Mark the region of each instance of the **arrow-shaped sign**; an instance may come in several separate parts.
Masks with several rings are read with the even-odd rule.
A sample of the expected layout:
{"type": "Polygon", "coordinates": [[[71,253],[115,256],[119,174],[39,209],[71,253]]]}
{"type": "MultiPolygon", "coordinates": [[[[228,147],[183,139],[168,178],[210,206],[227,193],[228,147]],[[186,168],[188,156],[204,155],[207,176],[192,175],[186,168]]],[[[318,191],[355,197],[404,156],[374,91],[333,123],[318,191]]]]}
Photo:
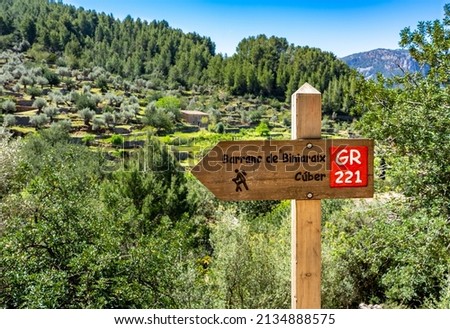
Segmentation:
{"type": "Polygon", "coordinates": [[[224,200],[262,200],[348,198],[373,197],[373,141],[366,139],[309,139],[311,140],[263,141],[226,141],[220,142],[192,169],[192,173],[218,198],[224,200]]]}

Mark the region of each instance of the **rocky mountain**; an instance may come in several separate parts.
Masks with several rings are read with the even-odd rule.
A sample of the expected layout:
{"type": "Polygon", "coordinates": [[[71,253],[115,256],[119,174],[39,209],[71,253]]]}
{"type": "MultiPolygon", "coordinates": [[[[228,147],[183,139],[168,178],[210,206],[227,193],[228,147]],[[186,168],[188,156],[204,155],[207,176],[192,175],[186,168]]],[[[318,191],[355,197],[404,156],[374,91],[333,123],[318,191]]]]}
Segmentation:
{"type": "Polygon", "coordinates": [[[377,49],[369,51],[354,54],[341,58],[341,59],[351,67],[356,69],[368,79],[374,79],[379,71],[381,73],[386,77],[391,77],[397,75],[403,75],[403,72],[415,72],[424,71],[417,62],[412,58],[407,50],[397,49],[398,50],[384,49],[377,49]]]}

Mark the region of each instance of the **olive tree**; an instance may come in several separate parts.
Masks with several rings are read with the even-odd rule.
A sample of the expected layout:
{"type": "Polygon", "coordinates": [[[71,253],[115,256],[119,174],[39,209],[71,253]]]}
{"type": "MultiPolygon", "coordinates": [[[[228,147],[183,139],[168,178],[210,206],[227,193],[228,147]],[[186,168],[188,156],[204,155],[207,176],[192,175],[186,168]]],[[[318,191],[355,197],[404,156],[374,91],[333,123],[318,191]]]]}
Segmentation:
{"type": "Polygon", "coordinates": [[[44,107],[43,112],[49,119],[51,123],[52,122],[53,122],[55,115],[56,117],[59,113],[59,111],[56,107],[50,106],[46,106],[48,107],[44,107]]]}
{"type": "Polygon", "coordinates": [[[85,108],[81,110],[78,113],[83,120],[84,120],[84,124],[87,126],[90,126],[90,121],[94,118],[95,114],[95,111],[94,111],[89,108],[85,108]]]}
{"type": "Polygon", "coordinates": [[[12,114],[6,114],[3,119],[3,124],[5,127],[14,126],[16,123],[16,119],[14,115],[12,114]]]}
{"type": "Polygon", "coordinates": [[[157,129],[157,132],[160,133],[163,131],[168,132],[172,130],[174,126],[175,118],[173,113],[161,108],[156,108],[152,102],[146,107],[142,121],[144,124],[149,125],[157,129]]]}
{"type": "Polygon", "coordinates": [[[9,100],[7,100],[3,102],[1,106],[3,113],[14,113],[16,110],[16,105],[13,101],[9,100]]]}
{"type": "Polygon", "coordinates": [[[30,118],[30,124],[36,127],[36,129],[40,129],[48,123],[49,123],[49,118],[46,114],[42,113],[41,114],[37,114],[31,117],[30,118]]]}
{"type": "Polygon", "coordinates": [[[33,84],[34,82],[33,78],[29,76],[23,75],[19,80],[19,82],[23,85],[25,90],[27,90],[27,86],[29,86],[33,84]]]}
{"type": "Polygon", "coordinates": [[[42,98],[38,98],[33,102],[32,106],[38,109],[38,113],[41,113],[43,108],[47,106],[48,105],[46,100],[42,98]]]}

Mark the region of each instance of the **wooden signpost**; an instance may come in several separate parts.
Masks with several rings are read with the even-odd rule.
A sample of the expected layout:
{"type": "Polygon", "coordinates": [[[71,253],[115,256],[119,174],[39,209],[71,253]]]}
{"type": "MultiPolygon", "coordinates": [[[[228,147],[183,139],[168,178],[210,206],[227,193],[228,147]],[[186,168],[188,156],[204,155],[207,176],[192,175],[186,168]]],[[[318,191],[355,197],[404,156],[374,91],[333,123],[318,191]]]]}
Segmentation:
{"type": "Polygon", "coordinates": [[[321,93],[308,84],[304,84],[292,97],[292,140],[238,141],[219,142],[191,171],[217,198],[224,200],[270,200],[293,199],[292,204],[292,308],[320,308],[321,272],[321,199],[328,198],[360,198],[373,196],[373,141],[366,139],[321,139],[321,93]]]}
{"type": "Polygon", "coordinates": [[[288,141],[235,141],[219,142],[201,161],[192,171],[197,178],[218,198],[224,200],[257,200],[310,199],[360,197],[368,197],[373,194],[372,183],[373,176],[368,174],[373,170],[370,163],[369,150],[373,150],[373,143],[369,140],[354,139],[350,140],[340,139],[303,139],[288,141]]]}

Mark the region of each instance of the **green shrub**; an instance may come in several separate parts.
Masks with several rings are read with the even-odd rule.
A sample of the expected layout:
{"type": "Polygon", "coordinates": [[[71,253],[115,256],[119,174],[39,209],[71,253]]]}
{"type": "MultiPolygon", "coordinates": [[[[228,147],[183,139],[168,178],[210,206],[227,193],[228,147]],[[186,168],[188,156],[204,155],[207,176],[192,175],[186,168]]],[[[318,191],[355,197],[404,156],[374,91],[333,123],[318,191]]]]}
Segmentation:
{"type": "Polygon", "coordinates": [[[124,137],[120,135],[116,134],[115,134],[111,136],[110,141],[112,145],[116,147],[120,147],[123,146],[124,142],[124,137]]]}
{"type": "Polygon", "coordinates": [[[85,145],[90,146],[91,144],[95,139],[95,135],[89,134],[85,134],[87,135],[83,136],[82,140],[85,145]]]}
{"type": "Polygon", "coordinates": [[[450,266],[450,256],[447,249],[450,244],[450,230],[446,218],[438,213],[432,213],[427,210],[412,209],[402,200],[392,199],[388,201],[356,205],[352,203],[335,212],[326,220],[323,232],[323,308],[346,308],[357,307],[359,303],[383,304],[388,307],[401,308],[419,308],[426,307],[425,301],[442,301],[441,297],[448,288],[448,278],[450,266]]]}
{"type": "Polygon", "coordinates": [[[225,131],[225,127],[223,123],[221,122],[217,123],[217,124],[215,128],[215,131],[220,134],[223,134],[225,131]]]}
{"type": "Polygon", "coordinates": [[[183,145],[187,146],[192,144],[192,138],[186,137],[176,137],[167,144],[179,146],[183,145]]]}
{"type": "Polygon", "coordinates": [[[256,133],[261,136],[269,136],[270,132],[270,129],[268,123],[265,121],[261,121],[259,125],[256,128],[256,133]]]}
{"type": "Polygon", "coordinates": [[[291,280],[290,261],[290,228],[289,203],[284,203],[273,211],[260,218],[254,218],[248,221],[235,215],[232,211],[221,211],[220,220],[213,226],[212,242],[215,252],[212,262],[209,286],[209,291],[214,297],[215,308],[268,308],[272,309],[289,308],[291,299],[290,284],[291,280]]]}

